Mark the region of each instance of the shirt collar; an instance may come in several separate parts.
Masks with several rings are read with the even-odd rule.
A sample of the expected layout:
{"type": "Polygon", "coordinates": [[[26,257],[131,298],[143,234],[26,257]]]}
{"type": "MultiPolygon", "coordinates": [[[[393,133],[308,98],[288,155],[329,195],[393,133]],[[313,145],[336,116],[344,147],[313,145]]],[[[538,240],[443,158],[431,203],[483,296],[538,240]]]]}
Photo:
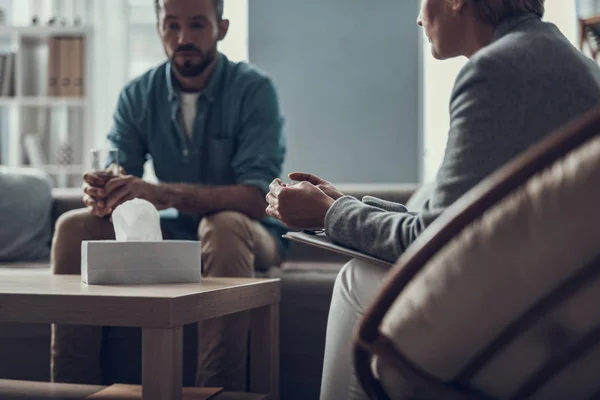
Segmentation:
{"type": "Polygon", "coordinates": [[[513,30],[519,25],[527,21],[535,19],[540,19],[540,17],[533,13],[525,13],[509,17],[503,20],[496,28],[493,35],[492,42],[493,42],[508,34],[513,30]]]}
{"type": "MultiPolygon", "coordinates": [[[[225,62],[225,56],[220,53],[217,54],[218,60],[213,72],[210,77],[207,86],[202,90],[201,95],[205,97],[209,102],[213,102],[217,93],[217,89],[220,81],[223,74],[225,62]]],[[[174,83],[171,69],[172,67],[170,62],[167,62],[165,70],[169,101],[173,101],[178,99],[179,95],[174,83]]]]}

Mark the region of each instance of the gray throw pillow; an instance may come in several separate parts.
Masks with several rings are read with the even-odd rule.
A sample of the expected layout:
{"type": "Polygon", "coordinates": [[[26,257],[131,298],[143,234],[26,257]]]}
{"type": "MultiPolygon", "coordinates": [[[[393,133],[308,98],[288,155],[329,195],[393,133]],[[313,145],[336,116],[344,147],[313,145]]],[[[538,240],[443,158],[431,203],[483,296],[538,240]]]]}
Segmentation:
{"type": "Polygon", "coordinates": [[[49,257],[51,241],[51,213],[53,204],[50,179],[46,174],[34,169],[0,167],[0,262],[27,261],[47,260],[49,257]]]}

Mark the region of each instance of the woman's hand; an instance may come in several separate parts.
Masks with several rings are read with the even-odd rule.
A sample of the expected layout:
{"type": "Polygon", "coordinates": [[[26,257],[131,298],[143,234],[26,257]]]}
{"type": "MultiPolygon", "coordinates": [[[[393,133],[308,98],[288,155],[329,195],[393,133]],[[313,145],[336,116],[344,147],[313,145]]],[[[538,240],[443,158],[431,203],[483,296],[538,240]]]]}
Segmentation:
{"type": "Polygon", "coordinates": [[[287,185],[283,183],[280,179],[275,179],[270,186],[270,192],[267,194],[266,199],[269,205],[266,210],[267,215],[274,217],[290,228],[294,229],[319,230],[324,228],[326,214],[335,200],[321,189],[308,181],[303,181],[295,184],[287,185]]]}
{"type": "Polygon", "coordinates": [[[301,182],[305,181],[310,183],[320,189],[326,194],[335,200],[345,196],[335,188],[332,184],[325,180],[315,175],[308,173],[296,172],[289,174],[289,178],[294,181],[301,182]]]}

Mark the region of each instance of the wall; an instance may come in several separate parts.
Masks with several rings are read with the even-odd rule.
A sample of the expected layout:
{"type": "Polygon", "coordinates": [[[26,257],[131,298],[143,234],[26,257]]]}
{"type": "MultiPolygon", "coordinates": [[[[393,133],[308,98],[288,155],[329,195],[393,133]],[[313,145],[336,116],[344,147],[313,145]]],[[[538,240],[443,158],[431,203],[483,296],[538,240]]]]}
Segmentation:
{"type": "Polygon", "coordinates": [[[233,61],[248,61],[248,0],[225,0],[224,17],[230,20],[230,27],[226,37],[219,45],[219,51],[227,55],[228,58],[233,61]]]}
{"type": "MultiPolygon", "coordinates": [[[[577,9],[577,15],[586,18],[597,15],[600,10],[600,0],[575,0],[576,5],[577,9]]],[[[569,3],[571,2],[566,2],[569,3]]]]}
{"type": "Polygon", "coordinates": [[[395,0],[366,1],[362,0],[250,0],[249,5],[249,60],[269,73],[276,80],[286,120],[286,131],[288,138],[288,154],[284,172],[308,170],[334,182],[416,182],[419,176],[420,154],[420,34],[416,22],[419,1],[395,0]]]}

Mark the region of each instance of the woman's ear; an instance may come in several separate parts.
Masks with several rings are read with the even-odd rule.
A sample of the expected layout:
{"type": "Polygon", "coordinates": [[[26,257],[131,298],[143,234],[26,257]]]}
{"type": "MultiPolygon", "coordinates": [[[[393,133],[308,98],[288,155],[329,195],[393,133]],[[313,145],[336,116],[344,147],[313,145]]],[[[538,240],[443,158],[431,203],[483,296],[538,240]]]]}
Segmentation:
{"type": "Polygon", "coordinates": [[[466,4],[466,1],[468,0],[451,0],[453,12],[457,14],[462,12],[466,4]]]}

